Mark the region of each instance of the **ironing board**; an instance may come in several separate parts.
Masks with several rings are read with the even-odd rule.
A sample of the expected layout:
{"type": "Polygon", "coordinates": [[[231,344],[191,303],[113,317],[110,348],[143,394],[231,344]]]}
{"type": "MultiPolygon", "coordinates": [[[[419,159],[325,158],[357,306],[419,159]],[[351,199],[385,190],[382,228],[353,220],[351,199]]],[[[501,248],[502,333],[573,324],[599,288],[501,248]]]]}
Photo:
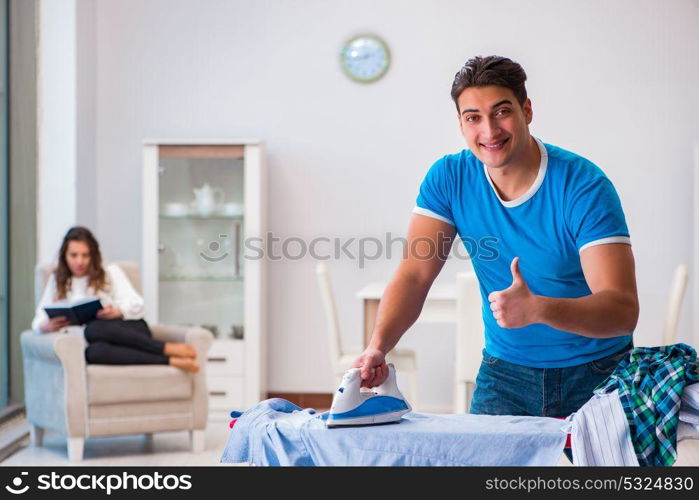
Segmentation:
{"type": "MultiPolygon", "coordinates": [[[[404,416],[400,424],[330,429],[326,429],[320,414],[311,409],[303,409],[283,399],[271,399],[263,401],[244,413],[234,412],[236,418],[231,423],[232,430],[221,458],[222,463],[245,463],[259,465],[298,465],[302,466],[325,465],[409,465],[416,466],[439,465],[557,465],[563,447],[570,448],[570,421],[545,417],[527,417],[468,415],[439,415],[412,412],[404,416]]],[[[699,439],[699,412],[699,405],[683,407],[676,440],[699,439]]]]}
{"type": "Polygon", "coordinates": [[[556,466],[565,445],[569,422],[547,417],[497,416],[464,414],[456,415],[442,415],[413,412],[404,415],[400,423],[327,429],[321,415],[310,409],[303,409],[285,400],[276,398],[263,401],[245,412],[236,420],[221,458],[224,463],[247,463],[256,465],[341,466],[469,466],[490,465],[513,466],[556,466]]]}

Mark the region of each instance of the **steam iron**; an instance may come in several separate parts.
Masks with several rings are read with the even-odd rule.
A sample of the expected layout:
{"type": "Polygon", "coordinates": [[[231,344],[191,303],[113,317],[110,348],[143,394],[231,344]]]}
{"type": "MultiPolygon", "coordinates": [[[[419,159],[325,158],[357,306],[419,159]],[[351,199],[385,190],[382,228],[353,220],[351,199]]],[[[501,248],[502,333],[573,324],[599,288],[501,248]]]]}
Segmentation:
{"type": "Polygon", "coordinates": [[[325,421],[327,427],[381,424],[400,421],[402,415],[408,412],[412,409],[397,387],[395,368],[393,364],[388,364],[389,373],[387,378],[383,384],[368,391],[361,391],[361,368],[353,368],[347,371],[342,378],[341,384],[334,396],[330,410],[325,421]]]}

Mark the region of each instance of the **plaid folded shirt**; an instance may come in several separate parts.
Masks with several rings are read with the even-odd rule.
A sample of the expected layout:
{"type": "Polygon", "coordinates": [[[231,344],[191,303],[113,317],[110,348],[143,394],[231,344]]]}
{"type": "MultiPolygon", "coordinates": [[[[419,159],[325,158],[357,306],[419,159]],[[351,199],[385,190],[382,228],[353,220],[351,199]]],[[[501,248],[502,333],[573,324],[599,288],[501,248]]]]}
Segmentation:
{"type": "Polygon", "coordinates": [[[595,393],[608,393],[617,389],[629,424],[631,437],[640,466],[670,466],[675,462],[677,454],[676,448],[678,423],[682,392],[688,383],[699,381],[699,366],[695,349],[683,343],[657,347],[640,347],[632,349],[619,364],[609,378],[595,388],[595,393]]]}

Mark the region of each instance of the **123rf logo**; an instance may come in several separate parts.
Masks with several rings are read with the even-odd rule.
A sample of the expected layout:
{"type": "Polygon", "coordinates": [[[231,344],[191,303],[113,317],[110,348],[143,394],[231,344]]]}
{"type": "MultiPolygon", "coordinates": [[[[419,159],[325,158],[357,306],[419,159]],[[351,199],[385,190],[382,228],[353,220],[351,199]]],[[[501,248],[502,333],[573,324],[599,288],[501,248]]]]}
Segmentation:
{"type": "MultiPolygon", "coordinates": [[[[150,474],[130,474],[126,472],[119,474],[82,474],[78,475],[53,473],[38,475],[36,490],[72,490],[77,489],[81,490],[104,491],[108,495],[115,491],[122,490],[188,490],[192,488],[191,475],[178,475],[170,474],[164,475],[158,472],[150,474]]],[[[10,485],[5,486],[6,490],[15,495],[25,494],[30,488],[29,484],[25,484],[24,477],[28,476],[28,472],[21,472],[19,476],[13,478],[10,485]]]]}

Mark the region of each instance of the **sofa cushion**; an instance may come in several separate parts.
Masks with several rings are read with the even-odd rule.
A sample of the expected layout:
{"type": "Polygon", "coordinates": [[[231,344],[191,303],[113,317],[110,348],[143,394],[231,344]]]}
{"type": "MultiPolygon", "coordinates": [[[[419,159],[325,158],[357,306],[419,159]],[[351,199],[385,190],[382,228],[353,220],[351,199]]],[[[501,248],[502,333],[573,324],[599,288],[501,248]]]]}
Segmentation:
{"type": "Polygon", "coordinates": [[[193,394],[193,388],[192,375],[177,368],[165,365],[111,365],[87,364],[87,386],[88,404],[94,405],[148,401],[161,401],[191,399],[193,394]]]}
{"type": "Polygon", "coordinates": [[[92,437],[134,433],[157,432],[176,430],[191,429],[193,425],[192,419],[193,405],[191,400],[173,400],[169,401],[140,402],[94,405],[88,407],[88,435],[92,437]]]}

